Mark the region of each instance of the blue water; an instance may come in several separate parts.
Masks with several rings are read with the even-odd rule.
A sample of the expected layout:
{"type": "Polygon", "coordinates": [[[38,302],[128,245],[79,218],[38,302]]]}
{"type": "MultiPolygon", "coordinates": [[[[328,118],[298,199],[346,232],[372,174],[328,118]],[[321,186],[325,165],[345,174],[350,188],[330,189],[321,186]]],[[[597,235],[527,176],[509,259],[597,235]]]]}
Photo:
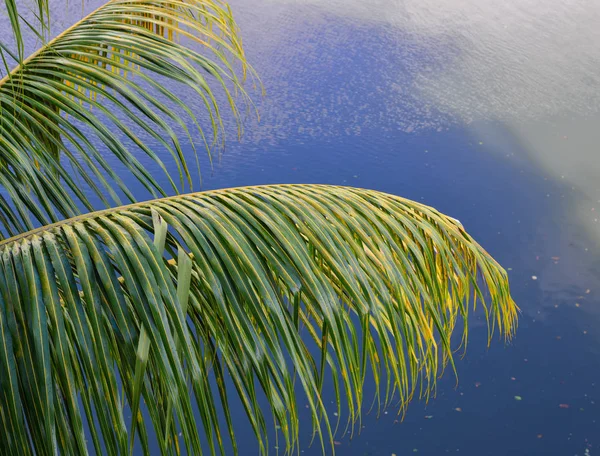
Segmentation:
{"type": "MultiPolygon", "coordinates": [[[[460,220],[473,236],[509,271],[513,295],[522,310],[517,338],[508,346],[495,339],[488,351],[486,344],[486,329],[481,320],[472,321],[470,344],[465,358],[458,361],[459,387],[450,371],[440,380],[438,395],[428,405],[415,400],[401,424],[393,408],[376,418],[375,413],[365,416],[361,433],[352,439],[337,436],[339,454],[358,455],[424,454],[436,455],[448,452],[472,455],[583,455],[586,448],[598,443],[600,432],[597,383],[600,370],[597,317],[598,249],[589,250],[584,234],[563,229],[569,222],[563,212],[577,195],[570,189],[549,180],[524,158],[494,154],[462,128],[454,127],[442,132],[403,133],[370,129],[357,136],[350,135],[321,140],[296,133],[239,161],[245,146],[231,144],[214,176],[205,180],[209,188],[279,182],[315,182],[371,188],[407,197],[431,205],[460,220]]],[[[519,153],[518,146],[507,141],[502,147],[506,154],[519,153]]],[[[252,436],[243,434],[240,443],[244,449],[253,443],[252,436]]],[[[302,446],[305,454],[320,454],[320,448],[302,446]]],[[[305,429],[304,445],[310,442],[310,429],[305,429]]]]}
{"type": "MultiPolygon", "coordinates": [[[[415,1],[403,2],[406,12],[369,18],[367,2],[333,2],[337,7],[322,10],[311,1],[237,0],[231,1],[244,35],[248,58],[263,79],[267,96],[254,95],[262,121],[248,120],[242,141],[230,137],[221,159],[211,171],[203,158],[203,189],[274,183],[322,183],[370,188],[406,197],[433,206],[458,220],[508,270],[513,296],[522,311],[517,336],[508,346],[496,337],[488,349],[486,327],[479,313],[472,318],[467,356],[457,360],[458,383],[450,370],[439,380],[437,396],[426,403],[415,399],[402,422],[393,406],[380,414],[364,414],[361,431],[352,438],[338,433],[335,448],[339,455],[425,455],[458,454],[470,456],[536,455],[579,456],[600,454],[600,397],[597,384],[600,380],[600,248],[595,215],[600,209],[600,178],[597,155],[600,61],[592,25],[599,8],[551,5],[545,33],[537,33],[537,15],[529,11],[509,11],[500,18],[515,29],[499,39],[495,12],[486,23],[488,1],[471,5],[474,18],[431,5],[419,14],[415,1]],[[545,44],[554,36],[581,37],[581,46],[545,44]]],[[[241,454],[255,455],[259,450],[239,406],[233,405],[241,454]]],[[[310,446],[311,434],[308,412],[301,433],[301,454],[321,455],[320,445],[310,446]]],[[[373,395],[375,386],[368,384],[364,396],[373,395]]],[[[270,449],[275,451],[275,442],[271,435],[270,449]]]]}
{"type": "MultiPolygon", "coordinates": [[[[470,344],[466,356],[457,363],[459,384],[449,370],[439,382],[438,396],[426,404],[415,399],[401,423],[394,408],[364,416],[359,436],[337,435],[335,450],[342,455],[437,455],[449,453],[467,455],[594,455],[600,442],[600,413],[597,383],[600,379],[600,328],[598,324],[600,248],[587,222],[576,217],[574,207],[584,206],[590,215],[596,210],[589,198],[598,188],[577,188],[578,174],[565,181],[541,162],[530,145],[539,139],[516,134],[513,122],[529,122],[549,138],[562,133],[567,114],[535,120],[518,111],[509,119],[481,114],[466,120],[415,91],[417,79],[427,72],[442,71],[461,49],[452,39],[422,42],[402,30],[328,14],[315,23],[308,7],[295,17],[286,7],[269,16],[269,2],[258,2],[257,12],[239,2],[241,30],[251,29],[263,12],[269,17],[249,32],[245,45],[265,83],[267,98],[258,101],[262,117],[260,124],[249,123],[242,143],[230,142],[212,176],[205,176],[204,188],[276,183],[323,183],[371,188],[418,200],[460,220],[469,231],[509,272],[513,295],[522,311],[517,337],[508,346],[496,338],[488,350],[485,329],[480,315],[472,320],[470,344]],[[265,46],[265,33],[274,30],[278,39],[265,46]]],[[[241,424],[238,443],[244,454],[257,454],[253,435],[241,424]]],[[[302,429],[301,453],[320,455],[319,444],[310,447],[310,428],[302,429]]],[[[593,148],[584,138],[578,149],[593,148]]],[[[461,96],[451,91],[449,98],[461,96]]]]}

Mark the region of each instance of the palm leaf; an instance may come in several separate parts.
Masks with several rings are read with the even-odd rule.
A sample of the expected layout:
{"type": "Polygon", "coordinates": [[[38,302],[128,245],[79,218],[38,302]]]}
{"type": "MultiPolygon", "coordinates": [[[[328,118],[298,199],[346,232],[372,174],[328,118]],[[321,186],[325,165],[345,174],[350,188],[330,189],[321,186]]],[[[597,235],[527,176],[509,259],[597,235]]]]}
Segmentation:
{"type": "Polygon", "coordinates": [[[516,325],[517,308],[511,298],[505,271],[466,233],[460,223],[426,206],[377,191],[318,185],[276,185],[219,190],[171,197],[88,214],[25,233],[0,243],[0,334],[1,425],[0,446],[13,454],[50,454],[57,446],[63,454],[86,454],[85,437],[89,437],[98,454],[124,454],[131,450],[129,433],[134,429],[143,450],[148,452],[148,431],[155,431],[163,455],[179,451],[182,444],[189,454],[201,454],[200,428],[213,452],[224,452],[228,435],[236,452],[231,401],[240,401],[264,453],[268,447],[266,414],[258,400],[264,397],[289,451],[298,447],[300,404],[308,403],[314,430],[324,447],[332,442],[334,427],[320,393],[326,376],[334,382],[337,411],[348,410],[351,427],[360,420],[365,379],[371,374],[378,386],[380,406],[397,397],[402,411],[416,392],[425,397],[434,391],[436,379],[457,346],[450,342],[456,323],[462,319],[462,336],[466,340],[470,308],[481,302],[491,330],[511,337],[516,325]],[[126,414],[131,406],[138,411],[130,424],[126,414]]]}
{"type": "MultiPolygon", "coordinates": [[[[33,13],[36,20],[33,24],[28,21],[24,20],[19,10],[18,0],[4,0],[5,8],[13,34],[14,44],[16,48],[16,55],[6,44],[0,43],[0,55],[6,67],[8,62],[7,55],[16,62],[21,63],[24,58],[24,39],[22,31],[22,22],[33,32],[44,40],[49,28],[50,17],[48,0],[36,0],[33,2],[35,6],[33,13]]],[[[2,71],[0,71],[0,75],[3,75],[2,71]]]]}
{"type": "Polygon", "coordinates": [[[193,144],[199,140],[209,150],[222,144],[225,129],[220,115],[223,104],[230,107],[241,129],[240,116],[235,100],[235,92],[249,101],[241,85],[246,73],[247,67],[237,27],[227,6],[219,0],[112,0],[57,36],[23,61],[0,81],[0,182],[5,192],[0,198],[0,226],[10,235],[76,215],[84,208],[92,211],[91,195],[109,207],[136,200],[123,179],[125,175],[116,173],[110,159],[110,154],[155,197],[167,195],[155,176],[140,160],[138,151],[146,155],[166,173],[169,186],[178,193],[186,184],[192,187],[191,173],[178,138],[183,134],[193,144]],[[208,114],[204,120],[198,119],[186,103],[190,91],[203,103],[208,114]],[[177,166],[177,172],[167,172],[167,162],[147,144],[151,141],[163,148],[177,166]]]}

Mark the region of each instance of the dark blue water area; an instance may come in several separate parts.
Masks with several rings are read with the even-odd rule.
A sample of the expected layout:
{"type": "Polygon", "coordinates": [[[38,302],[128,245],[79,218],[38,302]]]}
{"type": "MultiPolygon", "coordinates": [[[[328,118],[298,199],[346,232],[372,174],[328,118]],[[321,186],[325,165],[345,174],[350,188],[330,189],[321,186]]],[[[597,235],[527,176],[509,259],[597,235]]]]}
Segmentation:
{"type": "MultiPolygon", "coordinates": [[[[426,403],[415,398],[403,421],[393,406],[380,413],[366,413],[376,389],[370,380],[365,387],[365,415],[353,438],[340,432],[336,437],[335,451],[343,455],[390,455],[459,453],[469,455],[583,455],[599,442],[600,430],[597,386],[600,370],[597,316],[598,250],[569,218],[569,207],[578,197],[575,191],[545,176],[501,124],[486,124],[486,142],[474,136],[471,128],[452,127],[447,129],[407,133],[388,129],[364,128],[359,135],[342,135],[321,139],[300,132],[269,143],[230,142],[212,173],[204,172],[203,189],[278,183],[322,183],[375,189],[422,202],[460,220],[465,227],[509,272],[512,293],[522,312],[517,336],[509,345],[495,337],[488,350],[486,325],[480,310],[471,316],[469,345],[465,357],[457,359],[458,387],[451,369],[439,380],[437,396],[426,403]]],[[[258,448],[241,406],[233,402],[231,411],[236,422],[238,446],[243,454],[258,454],[258,448]]],[[[301,454],[322,454],[318,441],[311,446],[310,414],[301,415],[301,454]]],[[[333,389],[329,383],[322,397],[331,405],[331,420],[336,421],[333,389]]],[[[270,449],[276,451],[274,434],[270,436],[270,449]]]]}
{"type": "MultiPolygon", "coordinates": [[[[376,189],[425,203],[461,220],[465,227],[509,272],[513,295],[522,311],[519,330],[515,339],[508,346],[496,338],[487,350],[487,331],[480,312],[471,321],[471,337],[466,356],[457,362],[459,385],[450,371],[440,380],[437,397],[426,404],[415,400],[401,423],[393,408],[377,417],[375,412],[364,417],[361,432],[352,439],[337,436],[336,450],[341,454],[439,454],[448,452],[472,455],[537,454],[584,454],[585,449],[597,442],[599,431],[596,384],[600,370],[596,316],[597,262],[583,235],[568,223],[569,200],[577,196],[547,178],[522,155],[518,159],[519,148],[499,126],[489,125],[499,131],[493,154],[466,130],[456,127],[443,132],[397,133],[363,130],[361,136],[347,136],[325,141],[299,136],[290,137],[275,146],[240,157],[235,151],[242,145],[231,145],[212,177],[204,180],[208,188],[275,183],[323,183],[376,189]],[[551,277],[549,284],[540,271],[551,277]],[[506,154],[498,153],[499,144],[506,154]]],[[[303,448],[305,454],[320,454],[320,447],[303,448]]],[[[375,394],[372,384],[366,394],[375,394]]]]}

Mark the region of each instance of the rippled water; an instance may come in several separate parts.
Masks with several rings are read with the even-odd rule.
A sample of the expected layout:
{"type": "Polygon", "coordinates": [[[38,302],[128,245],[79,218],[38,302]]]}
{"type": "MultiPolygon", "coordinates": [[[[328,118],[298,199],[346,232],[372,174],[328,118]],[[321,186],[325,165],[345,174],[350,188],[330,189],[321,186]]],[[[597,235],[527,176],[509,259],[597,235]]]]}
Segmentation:
{"type": "MultiPolygon", "coordinates": [[[[596,383],[600,381],[600,162],[597,157],[600,137],[600,1],[525,0],[501,2],[490,0],[451,0],[443,3],[429,0],[232,0],[249,58],[261,76],[268,95],[256,99],[261,115],[260,124],[249,120],[241,143],[231,141],[212,175],[204,173],[204,188],[283,182],[317,182],[374,188],[427,203],[458,219],[509,272],[513,294],[522,311],[517,338],[507,347],[497,340],[486,349],[486,328],[475,319],[467,356],[458,362],[459,385],[449,371],[440,381],[437,397],[426,404],[415,400],[402,423],[394,411],[365,415],[360,435],[338,435],[336,449],[340,455],[438,455],[447,453],[469,455],[600,455],[600,396],[596,383]]],[[[245,454],[257,454],[254,438],[241,420],[238,444],[245,454]]],[[[310,428],[302,430],[302,454],[320,455],[319,446],[310,447],[310,428]]]]}
{"type": "MultiPolygon", "coordinates": [[[[428,404],[414,402],[402,423],[391,409],[387,414],[365,416],[361,435],[338,437],[337,452],[344,455],[466,454],[471,455],[579,455],[600,453],[600,415],[598,387],[600,368],[599,288],[600,282],[600,161],[597,157],[600,141],[600,2],[456,0],[445,2],[417,1],[248,1],[232,1],[245,37],[245,46],[266,87],[268,96],[260,103],[262,122],[248,129],[242,145],[230,145],[214,177],[207,182],[212,187],[268,182],[324,182],[374,188],[426,202],[461,220],[474,236],[509,270],[513,293],[523,312],[517,337],[509,347],[496,341],[486,350],[484,326],[474,327],[468,353],[459,364],[459,387],[451,374],[442,379],[437,397],[428,404]]],[[[310,440],[307,429],[303,447],[304,454],[319,454],[319,449],[306,447],[310,440]]]]}

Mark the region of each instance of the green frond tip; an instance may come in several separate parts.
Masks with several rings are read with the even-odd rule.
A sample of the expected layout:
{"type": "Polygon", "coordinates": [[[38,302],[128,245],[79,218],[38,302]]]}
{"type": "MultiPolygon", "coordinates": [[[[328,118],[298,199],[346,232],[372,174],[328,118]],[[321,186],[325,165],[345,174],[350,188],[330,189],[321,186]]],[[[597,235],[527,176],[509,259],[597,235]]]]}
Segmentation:
{"type": "Polygon", "coordinates": [[[356,425],[361,416],[365,381],[371,377],[378,387],[376,402],[381,406],[398,397],[402,413],[415,392],[425,398],[434,390],[437,377],[457,346],[451,335],[459,319],[463,342],[466,338],[470,312],[477,303],[484,307],[489,329],[511,338],[516,326],[518,310],[510,295],[506,272],[465,232],[459,222],[426,206],[388,194],[362,189],[317,185],[276,185],[219,190],[160,199],[84,215],[14,237],[0,243],[0,320],[1,446],[17,454],[50,454],[57,446],[63,454],[86,454],[88,440],[100,454],[129,454],[131,440],[148,452],[148,433],[155,432],[163,455],[185,448],[188,454],[201,454],[200,430],[205,434],[205,443],[217,453],[236,445],[231,404],[244,410],[264,453],[268,450],[267,425],[273,419],[289,450],[298,449],[301,405],[308,404],[314,432],[323,449],[331,445],[336,423],[330,423],[321,390],[326,376],[331,377],[338,411],[349,410],[348,426],[356,425]],[[126,411],[139,400],[139,414],[132,420],[126,411]],[[269,407],[259,407],[258,397],[265,397],[269,407]],[[90,424],[85,436],[83,422],[90,424]]]}
{"type": "Polygon", "coordinates": [[[77,215],[82,207],[92,211],[92,200],[96,198],[109,207],[136,200],[126,181],[133,177],[155,198],[193,188],[192,170],[199,162],[197,156],[192,164],[183,152],[183,143],[205,148],[212,164],[212,152],[222,150],[227,128],[223,119],[229,111],[238,135],[242,134],[242,119],[253,105],[244,88],[247,75],[255,75],[246,60],[238,28],[227,5],[220,0],[111,0],[45,44],[37,51],[22,61],[0,81],[0,186],[6,191],[7,201],[0,199],[0,230],[11,235],[77,215]],[[140,154],[155,164],[157,172],[150,172],[140,154]],[[115,172],[115,163],[127,171],[127,176],[115,172]],[[164,172],[164,186],[156,175],[164,172]],[[192,109],[194,103],[202,109],[192,109]]]}

